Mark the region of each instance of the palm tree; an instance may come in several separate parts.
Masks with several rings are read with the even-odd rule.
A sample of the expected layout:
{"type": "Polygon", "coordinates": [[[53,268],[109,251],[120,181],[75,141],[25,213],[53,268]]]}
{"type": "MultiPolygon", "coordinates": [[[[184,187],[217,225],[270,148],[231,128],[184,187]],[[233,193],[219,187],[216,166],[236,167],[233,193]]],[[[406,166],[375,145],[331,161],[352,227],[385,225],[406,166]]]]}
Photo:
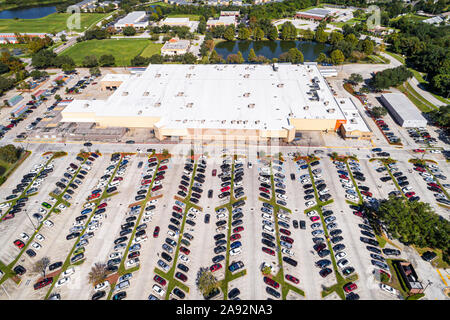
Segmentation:
{"type": "Polygon", "coordinates": [[[104,280],[106,278],[107,272],[106,268],[106,264],[98,262],[99,263],[95,263],[88,275],[88,282],[94,284],[104,280]]]}

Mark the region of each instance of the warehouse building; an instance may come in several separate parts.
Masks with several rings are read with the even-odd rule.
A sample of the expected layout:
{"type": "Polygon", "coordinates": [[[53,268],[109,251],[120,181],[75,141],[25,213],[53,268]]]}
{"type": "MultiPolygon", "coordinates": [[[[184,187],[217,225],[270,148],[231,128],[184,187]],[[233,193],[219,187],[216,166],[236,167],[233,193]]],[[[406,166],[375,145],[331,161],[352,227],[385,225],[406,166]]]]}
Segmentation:
{"type": "MultiPolygon", "coordinates": [[[[122,75],[106,75],[101,82],[102,89],[117,88],[107,100],[73,100],[62,112],[62,122],[90,122],[106,128],[111,127],[146,128],[153,129],[156,137],[162,140],[168,137],[177,137],[181,139],[264,140],[271,138],[281,138],[288,142],[293,140],[297,131],[311,131],[338,132],[341,126],[347,123],[357,126],[350,121],[355,116],[346,114],[346,98],[335,98],[328,85],[316,65],[293,65],[289,64],[269,65],[210,65],[152,64],[142,73],[122,75]]],[[[347,136],[357,134],[350,126],[347,136]]],[[[358,112],[355,107],[352,112],[358,112]]]]}
{"type": "Polygon", "coordinates": [[[404,94],[400,93],[387,93],[381,95],[381,100],[383,104],[388,110],[401,127],[425,127],[427,124],[427,120],[423,117],[421,113],[417,108],[404,94]]]}
{"type": "Polygon", "coordinates": [[[145,11],[133,11],[135,12],[131,12],[123,18],[118,21],[114,26],[117,29],[122,29],[128,26],[135,27],[133,28],[140,29],[145,29],[149,24],[145,11]]]}
{"type": "Polygon", "coordinates": [[[164,45],[161,49],[161,55],[181,55],[187,53],[190,45],[190,41],[188,40],[182,40],[173,38],[168,41],[166,41],[164,45]]]}
{"type": "Polygon", "coordinates": [[[320,21],[325,19],[330,15],[331,11],[326,9],[316,8],[315,8],[305,11],[301,11],[297,12],[295,16],[296,18],[312,20],[316,20],[320,21]]]}

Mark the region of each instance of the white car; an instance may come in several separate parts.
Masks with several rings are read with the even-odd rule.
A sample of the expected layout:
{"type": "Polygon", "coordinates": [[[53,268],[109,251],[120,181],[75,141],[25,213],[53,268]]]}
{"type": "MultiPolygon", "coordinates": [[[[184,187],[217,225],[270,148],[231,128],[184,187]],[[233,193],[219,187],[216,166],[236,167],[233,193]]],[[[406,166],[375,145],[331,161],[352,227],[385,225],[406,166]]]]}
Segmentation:
{"type": "Polygon", "coordinates": [[[286,215],[282,214],[279,214],[277,215],[280,220],[283,220],[288,222],[289,220],[290,222],[290,217],[286,215]]]}
{"type": "Polygon", "coordinates": [[[52,203],[56,202],[58,200],[54,199],[56,198],[50,197],[48,201],[52,203]]]}
{"type": "Polygon", "coordinates": [[[36,236],[36,239],[40,241],[44,241],[45,239],[45,238],[42,234],[38,233],[36,236]]]}
{"type": "Polygon", "coordinates": [[[309,217],[310,217],[314,216],[318,214],[316,210],[312,210],[308,212],[307,215],[309,217]]]}
{"type": "Polygon", "coordinates": [[[397,290],[385,284],[381,283],[380,286],[381,289],[388,293],[396,296],[398,294],[397,290]]]}
{"type": "Polygon", "coordinates": [[[307,201],[305,204],[306,207],[310,207],[316,205],[316,201],[307,201]]]}
{"type": "Polygon", "coordinates": [[[168,230],[167,234],[172,237],[176,239],[178,236],[178,235],[173,232],[174,231],[168,230]]]}
{"type": "Polygon", "coordinates": [[[135,258],[128,260],[126,263],[126,267],[129,268],[131,267],[139,264],[139,258],[135,258]]]}
{"type": "Polygon", "coordinates": [[[154,200],[151,200],[147,203],[152,204],[156,204],[158,200],[156,199],[152,199],[154,200]]]}
{"type": "Polygon", "coordinates": [[[143,218],[143,222],[146,223],[147,222],[151,222],[152,220],[153,219],[149,216],[147,216],[143,218]]]}
{"type": "Polygon", "coordinates": [[[273,216],[270,215],[265,213],[262,213],[262,218],[272,221],[274,220],[273,216]]]}
{"type": "Polygon", "coordinates": [[[11,205],[8,201],[7,203],[1,203],[0,205],[0,209],[8,207],[12,206],[11,205]]]}
{"type": "Polygon", "coordinates": [[[58,281],[55,285],[57,287],[59,287],[65,284],[69,281],[69,277],[65,277],[59,280],[58,281]]]}
{"type": "Polygon", "coordinates": [[[191,260],[185,255],[184,254],[180,255],[180,260],[182,260],[182,261],[187,263],[191,260]]]}
{"type": "Polygon", "coordinates": [[[437,154],[442,153],[441,150],[433,149],[434,150],[429,150],[430,153],[436,153],[437,154]]]}
{"type": "Polygon", "coordinates": [[[93,203],[88,202],[89,203],[84,204],[83,207],[83,208],[88,209],[86,208],[90,208],[96,205],[93,203]]]}
{"type": "Polygon", "coordinates": [[[342,251],[340,252],[339,252],[335,255],[336,259],[340,259],[346,257],[346,253],[342,251]]]}
{"type": "Polygon", "coordinates": [[[155,293],[156,293],[160,296],[163,297],[165,294],[165,290],[160,287],[159,285],[155,284],[152,288],[155,293]]]}
{"type": "Polygon", "coordinates": [[[231,252],[229,252],[230,256],[234,256],[240,254],[242,251],[241,247],[236,248],[229,251],[231,252]]]}
{"type": "Polygon", "coordinates": [[[29,240],[30,236],[29,238],[28,234],[24,233],[21,233],[19,237],[24,241],[25,241],[29,240]]]}
{"type": "Polygon", "coordinates": [[[44,222],[44,226],[45,225],[49,227],[51,227],[55,224],[50,220],[45,220],[44,222]]]}
{"type": "Polygon", "coordinates": [[[221,214],[216,215],[217,220],[219,220],[226,217],[226,216],[228,216],[223,213],[219,213],[221,214]]]}
{"type": "Polygon", "coordinates": [[[349,263],[350,262],[346,259],[344,258],[342,259],[337,262],[337,266],[341,269],[345,268],[349,263]]]}
{"type": "Polygon", "coordinates": [[[290,256],[294,256],[294,253],[290,250],[286,248],[282,248],[281,252],[290,256]]]}
{"type": "Polygon", "coordinates": [[[358,201],[358,198],[356,196],[349,194],[346,193],[345,196],[345,198],[350,200],[357,201],[358,201]]]}
{"type": "Polygon", "coordinates": [[[94,288],[94,290],[99,291],[107,287],[108,285],[109,287],[109,281],[104,281],[104,282],[97,284],[94,288]]]}
{"type": "Polygon", "coordinates": [[[309,183],[312,181],[308,178],[304,178],[306,179],[302,179],[301,182],[303,184],[309,183]]]}
{"type": "Polygon", "coordinates": [[[318,192],[319,195],[323,195],[328,193],[329,191],[330,190],[326,188],[323,190],[318,192]]]}
{"type": "Polygon", "coordinates": [[[47,210],[43,208],[40,208],[40,209],[39,213],[43,215],[45,215],[47,212],[47,210]]]}
{"type": "Polygon", "coordinates": [[[61,210],[65,209],[67,207],[63,204],[61,204],[57,206],[59,207],[58,208],[61,210]]]}
{"type": "Polygon", "coordinates": [[[64,278],[65,277],[72,275],[74,272],[75,274],[75,269],[76,268],[73,267],[69,268],[61,274],[64,278]]]}
{"type": "Polygon", "coordinates": [[[142,242],[147,240],[149,238],[145,235],[141,235],[143,236],[136,236],[133,240],[133,244],[142,242]]]}
{"type": "Polygon", "coordinates": [[[98,225],[93,225],[88,227],[87,232],[92,232],[98,230],[99,226],[98,228],[98,225]]]}
{"type": "Polygon", "coordinates": [[[113,252],[115,253],[111,253],[109,256],[109,259],[120,258],[122,257],[122,253],[118,252],[113,252]]]}
{"type": "Polygon", "coordinates": [[[282,194],[276,193],[276,197],[283,200],[287,200],[289,198],[287,196],[282,194]]]}

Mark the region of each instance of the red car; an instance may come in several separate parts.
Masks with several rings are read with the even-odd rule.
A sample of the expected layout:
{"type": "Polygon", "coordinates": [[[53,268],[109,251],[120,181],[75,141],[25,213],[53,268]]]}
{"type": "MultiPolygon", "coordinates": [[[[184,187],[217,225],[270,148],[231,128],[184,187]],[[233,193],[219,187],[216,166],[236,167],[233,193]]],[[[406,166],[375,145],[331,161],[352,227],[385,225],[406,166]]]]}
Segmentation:
{"type": "Polygon", "coordinates": [[[415,167],[414,170],[421,172],[425,172],[427,171],[423,168],[419,167],[415,167]]]}
{"type": "Polygon", "coordinates": [[[222,268],[222,265],[219,263],[217,263],[215,264],[210,267],[210,271],[213,272],[218,270],[222,268]]]}
{"type": "Polygon", "coordinates": [[[346,293],[349,293],[355,290],[356,288],[357,290],[357,285],[354,283],[349,283],[345,285],[344,284],[343,288],[346,293]]]}
{"type": "Polygon", "coordinates": [[[101,204],[96,208],[100,209],[103,208],[107,206],[107,203],[103,203],[101,204]]]}
{"type": "Polygon", "coordinates": [[[174,210],[180,213],[182,212],[182,209],[179,207],[174,205],[173,207],[173,211],[174,210]]]}
{"type": "Polygon", "coordinates": [[[313,216],[309,218],[311,219],[310,220],[313,222],[320,220],[320,217],[318,216],[313,216]]]}
{"type": "Polygon", "coordinates": [[[422,153],[424,153],[426,151],[422,149],[414,149],[413,152],[422,153]]]}
{"type": "Polygon", "coordinates": [[[91,194],[88,198],[88,200],[90,200],[100,197],[100,193],[95,193],[97,194],[91,194]]]}
{"type": "Polygon", "coordinates": [[[183,185],[179,185],[179,189],[183,190],[183,191],[187,192],[187,188],[184,186],[183,185]]]}
{"type": "Polygon", "coordinates": [[[272,250],[268,248],[264,247],[263,246],[262,251],[273,256],[275,256],[275,252],[272,250]]]}
{"type": "Polygon", "coordinates": [[[156,238],[157,238],[159,234],[160,228],[159,226],[156,226],[153,233],[153,237],[156,238]]]}
{"type": "Polygon", "coordinates": [[[221,192],[225,192],[230,190],[230,186],[225,186],[227,187],[223,187],[221,190],[221,192]]]}
{"type": "Polygon", "coordinates": [[[428,183],[429,186],[437,188],[440,188],[440,186],[435,183],[428,183]]]}
{"type": "Polygon", "coordinates": [[[9,128],[13,128],[14,126],[14,124],[10,124],[5,127],[9,128]]]}
{"type": "Polygon", "coordinates": [[[346,175],[342,174],[338,176],[340,177],[339,178],[346,180],[350,180],[349,179],[346,175]]]}
{"type": "Polygon", "coordinates": [[[159,166],[158,171],[162,171],[167,169],[167,167],[168,166],[164,165],[160,167],[159,166]]]}
{"type": "Polygon", "coordinates": [[[134,251],[136,252],[133,252],[128,255],[128,259],[132,259],[137,257],[140,256],[140,252],[138,251],[134,251]]]}
{"type": "Polygon", "coordinates": [[[15,216],[15,214],[13,213],[9,213],[5,215],[2,219],[3,221],[14,218],[15,216]]]}
{"type": "Polygon", "coordinates": [[[50,278],[44,278],[44,279],[40,281],[35,284],[34,285],[34,290],[36,290],[44,287],[52,283],[53,281],[53,277],[48,277],[50,278]]]}
{"type": "Polygon", "coordinates": [[[240,226],[237,227],[233,229],[233,233],[237,233],[243,231],[244,229],[244,227],[240,226]]]}
{"type": "Polygon", "coordinates": [[[116,177],[112,180],[115,181],[121,181],[124,179],[121,177],[116,177]]]}
{"type": "Polygon", "coordinates": [[[409,192],[405,193],[405,196],[409,198],[415,195],[415,192],[409,192]]]}
{"type": "Polygon", "coordinates": [[[158,185],[152,188],[152,190],[153,192],[158,190],[162,189],[162,185],[158,185]]]}
{"type": "Polygon", "coordinates": [[[281,240],[289,243],[291,244],[295,241],[291,238],[286,236],[280,236],[280,238],[281,240]]]}
{"type": "Polygon", "coordinates": [[[144,180],[141,182],[141,186],[142,185],[150,184],[151,183],[151,179],[147,179],[145,180],[144,180]]]}
{"type": "Polygon", "coordinates": [[[233,241],[237,240],[241,238],[241,235],[236,233],[237,234],[234,234],[230,236],[230,240],[233,241]]]}
{"type": "Polygon", "coordinates": [[[265,193],[269,193],[270,191],[267,189],[263,187],[260,187],[259,190],[265,192],[265,193]]]}
{"type": "Polygon", "coordinates": [[[181,252],[187,255],[191,254],[190,253],[190,250],[182,246],[181,245],[180,250],[181,252]]]}
{"type": "Polygon", "coordinates": [[[367,191],[361,191],[361,194],[371,197],[372,197],[372,193],[367,191]]]}
{"type": "Polygon", "coordinates": [[[298,279],[295,277],[291,275],[287,274],[286,273],[285,278],[288,280],[296,284],[300,283],[299,282],[299,279],[298,279]]]}
{"type": "Polygon", "coordinates": [[[166,280],[158,275],[155,275],[153,279],[154,281],[163,286],[165,286],[167,282],[166,281],[166,280]]]}
{"type": "Polygon", "coordinates": [[[279,229],[280,233],[282,233],[288,236],[292,233],[288,230],[281,228],[279,229]]]}
{"type": "Polygon", "coordinates": [[[164,179],[164,175],[160,175],[158,176],[153,180],[158,181],[164,179]]]}
{"type": "Polygon", "coordinates": [[[175,274],[175,278],[176,278],[184,282],[187,281],[187,276],[180,272],[178,272],[175,274]]]}
{"type": "Polygon", "coordinates": [[[150,158],[148,161],[149,163],[157,161],[157,159],[153,157],[154,158],[150,158]]]}
{"type": "Polygon", "coordinates": [[[14,241],[14,245],[15,245],[20,249],[21,249],[25,246],[24,242],[18,239],[14,241]]]}
{"type": "Polygon", "coordinates": [[[265,283],[277,289],[280,287],[279,283],[272,279],[266,276],[263,279],[265,283]]]}
{"type": "Polygon", "coordinates": [[[364,215],[362,212],[358,211],[353,211],[353,214],[360,217],[363,217],[364,215]]]}
{"type": "Polygon", "coordinates": [[[214,168],[212,171],[212,176],[216,176],[217,172],[216,168],[215,170],[214,168]]]}

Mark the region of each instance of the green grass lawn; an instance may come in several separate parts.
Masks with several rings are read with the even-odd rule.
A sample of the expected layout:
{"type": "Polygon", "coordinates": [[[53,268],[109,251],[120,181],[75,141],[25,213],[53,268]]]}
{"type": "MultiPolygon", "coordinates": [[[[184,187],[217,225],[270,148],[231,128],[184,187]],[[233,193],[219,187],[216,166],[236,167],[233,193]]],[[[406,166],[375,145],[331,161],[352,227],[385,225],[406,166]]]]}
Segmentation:
{"type": "MultiPolygon", "coordinates": [[[[54,13],[42,18],[36,19],[0,19],[0,33],[13,33],[17,32],[22,33],[28,32],[41,33],[56,33],[65,29],[67,29],[67,22],[71,14],[67,13],[54,13]]],[[[90,26],[105,16],[105,14],[89,13],[81,13],[81,30],[76,31],[80,31],[90,26]]]]}
{"type": "Polygon", "coordinates": [[[199,21],[200,17],[200,15],[190,14],[168,14],[167,17],[172,18],[189,18],[190,21],[199,21]]]}
{"type": "Polygon", "coordinates": [[[141,56],[146,57],[150,57],[155,54],[159,54],[161,53],[161,49],[163,45],[158,43],[149,42],[147,46],[143,51],[142,50],[141,56]]]}
{"type": "Polygon", "coordinates": [[[143,52],[143,51],[151,42],[146,39],[107,39],[103,40],[90,40],[78,43],[64,51],[61,55],[67,55],[74,59],[74,60],[77,65],[81,65],[85,56],[90,55],[94,55],[98,58],[105,54],[112,54],[115,58],[116,66],[129,66],[132,59],[143,52]]]}

